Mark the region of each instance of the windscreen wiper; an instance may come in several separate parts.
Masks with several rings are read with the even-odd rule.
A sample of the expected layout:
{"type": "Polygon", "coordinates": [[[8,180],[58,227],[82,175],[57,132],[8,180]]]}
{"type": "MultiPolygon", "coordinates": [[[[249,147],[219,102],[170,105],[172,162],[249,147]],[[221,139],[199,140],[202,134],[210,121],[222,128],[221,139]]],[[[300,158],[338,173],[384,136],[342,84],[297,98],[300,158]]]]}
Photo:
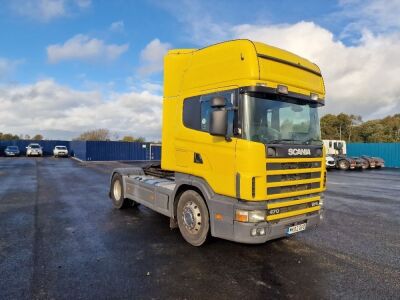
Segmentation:
{"type": "Polygon", "coordinates": [[[284,142],[294,142],[297,140],[291,139],[276,139],[274,140],[268,141],[268,143],[274,144],[278,144],[284,142]]]}
{"type": "Polygon", "coordinates": [[[319,142],[320,144],[324,143],[321,141],[323,140],[311,138],[309,139],[308,139],[302,142],[306,144],[311,144],[311,142],[319,142]]]}

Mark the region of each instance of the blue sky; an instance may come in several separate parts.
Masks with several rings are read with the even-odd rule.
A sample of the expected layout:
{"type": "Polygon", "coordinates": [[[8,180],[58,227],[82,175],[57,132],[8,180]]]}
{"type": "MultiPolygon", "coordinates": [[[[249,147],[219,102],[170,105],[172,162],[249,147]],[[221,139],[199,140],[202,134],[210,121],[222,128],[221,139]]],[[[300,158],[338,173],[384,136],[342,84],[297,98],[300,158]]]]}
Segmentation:
{"type": "MultiPolygon", "coordinates": [[[[155,38],[167,42],[177,48],[196,48],[206,46],[202,42],[191,38],[191,29],[176,15],[181,13],[181,9],[174,7],[180,5],[179,1],[166,5],[161,1],[90,1],[87,7],[80,7],[72,1],[64,1],[65,13],[47,19],[36,15],[26,15],[16,10],[14,6],[37,1],[5,1],[0,20],[0,39],[7,42],[1,45],[0,56],[20,62],[20,67],[6,80],[29,84],[33,80],[48,77],[56,78],[58,82],[77,88],[86,88],[82,80],[107,83],[113,81],[119,91],[126,88],[125,79],[129,76],[136,76],[135,72],[140,66],[140,51],[155,38]],[[61,44],[78,34],[102,40],[108,44],[129,45],[129,49],[111,62],[72,60],[66,60],[50,64],[46,50],[49,45],[61,44]],[[113,23],[118,25],[111,29],[113,23]]],[[[328,5],[321,5],[319,1],[302,1],[301,6],[292,4],[297,1],[246,1],[246,7],[239,1],[203,1],[197,18],[202,19],[201,12],[206,13],[218,22],[231,24],[242,23],[272,24],[277,23],[294,23],[304,20],[312,21],[325,26],[340,35],[341,26],[332,21],[331,15],[341,8],[335,1],[327,1],[328,5]]],[[[160,74],[154,74],[151,79],[161,82],[160,74]]]]}
{"type": "Polygon", "coordinates": [[[399,112],[399,81],[393,77],[400,69],[397,57],[400,49],[399,19],[400,1],[391,0],[373,1],[344,0],[340,1],[255,1],[165,1],[145,0],[141,1],[47,0],[2,0],[0,12],[0,103],[3,108],[0,112],[0,132],[29,133],[39,132],[50,138],[70,138],[85,130],[102,127],[108,128],[120,136],[127,134],[145,135],[150,139],[158,139],[160,135],[160,120],[162,92],[162,57],[169,48],[200,48],[212,43],[235,38],[248,38],[272,44],[301,55],[319,64],[326,77],[328,104],[324,112],[337,112],[359,113],[366,119],[399,112]],[[365,100],[365,108],[354,110],[354,104],[365,100]]]}

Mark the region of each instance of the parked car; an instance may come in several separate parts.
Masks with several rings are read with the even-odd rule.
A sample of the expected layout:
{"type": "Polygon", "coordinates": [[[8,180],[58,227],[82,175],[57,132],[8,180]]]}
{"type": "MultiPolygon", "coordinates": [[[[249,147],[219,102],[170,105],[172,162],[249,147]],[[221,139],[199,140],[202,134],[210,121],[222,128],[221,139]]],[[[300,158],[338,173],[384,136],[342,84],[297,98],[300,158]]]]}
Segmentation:
{"type": "Polygon", "coordinates": [[[18,156],[20,155],[20,151],[18,147],[19,146],[7,146],[5,150],[4,151],[5,156],[18,156]]]}
{"type": "Polygon", "coordinates": [[[343,155],[339,155],[335,157],[336,161],[336,167],[341,170],[343,170],[356,169],[357,165],[357,161],[349,157],[347,157],[343,155]]]}
{"type": "Polygon", "coordinates": [[[68,150],[66,146],[55,146],[54,150],[53,148],[53,153],[54,157],[58,157],[62,156],[67,157],[68,155],[68,150]]]}
{"type": "Polygon", "coordinates": [[[374,158],[364,155],[362,155],[361,158],[363,158],[366,162],[367,160],[368,166],[368,168],[375,168],[376,166],[376,162],[374,158]]]}
{"type": "Polygon", "coordinates": [[[381,168],[385,166],[385,163],[383,159],[379,157],[373,157],[365,156],[366,155],[362,156],[362,157],[370,162],[374,162],[373,163],[371,166],[371,168],[373,168],[372,165],[374,165],[376,169],[377,168],[381,168]]]}
{"type": "Polygon", "coordinates": [[[26,156],[43,156],[43,152],[42,148],[39,144],[35,143],[32,143],[27,146],[29,147],[26,147],[26,156]]]}
{"type": "Polygon", "coordinates": [[[327,155],[326,158],[326,167],[327,169],[331,169],[336,167],[336,163],[334,158],[331,156],[327,155]]]}

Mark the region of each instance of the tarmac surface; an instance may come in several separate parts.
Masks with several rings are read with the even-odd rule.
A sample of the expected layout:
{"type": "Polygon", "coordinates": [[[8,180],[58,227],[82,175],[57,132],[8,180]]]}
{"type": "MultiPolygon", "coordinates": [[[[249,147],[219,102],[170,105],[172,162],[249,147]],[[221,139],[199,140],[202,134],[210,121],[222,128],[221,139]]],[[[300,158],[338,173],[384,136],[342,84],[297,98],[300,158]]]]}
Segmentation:
{"type": "Polygon", "coordinates": [[[110,170],[122,163],[80,163],[71,159],[37,158],[2,158],[0,160],[0,299],[267,299],[271,298],[290,299],[389,299],[400,298],[400,170],[379,170],[342,172],[333,170],[328,173],[328,188],[325,201],[325,221],[317,228],[286,238],[259,245],[245,245],[213,238],[203,247],[192,247],[183,240],[178,230],[169,230],[169,219],[142,206],[120,211],[113,208],[107,194],[110,170]]]}

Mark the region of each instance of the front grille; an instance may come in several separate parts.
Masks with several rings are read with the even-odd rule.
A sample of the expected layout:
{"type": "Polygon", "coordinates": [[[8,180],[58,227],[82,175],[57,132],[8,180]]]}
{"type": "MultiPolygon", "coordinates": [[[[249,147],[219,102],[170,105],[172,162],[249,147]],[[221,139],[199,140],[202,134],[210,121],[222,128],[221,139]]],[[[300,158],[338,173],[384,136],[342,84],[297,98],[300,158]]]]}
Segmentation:
{"type": "Polygon", "coordinates": [[[298,210],[304,209],[316,206],[318,202],[319,201],[314,201],[312,202],[295,205],[288,206],[284,207],[281,207],[277,209],[273,209],[267,210],[268,215],[279,214],[293,211],[298,210]]]}
{"type": "Polygon", "coordinates": [[[307,190],[316,189],[320,187],[320,183],[318,181],[317,183],[301,184],[286,186],[277,187],[273,187],[267,188],[267,194],[270,195],[282,193],[289,193],[294,192],[307,190]]]}
{"type": "Polygon", "coordinates": [[[313,179],[321,177],[321,172],[313,172],[309,173],[298,173],[292,174],[272,175],[268,175],[267,178],[267,182],[283,182],[297,180],[313,179]]]}
{"type": "Polygon", "coordinates": [[[302,195],[296,196],[288,197],[271,200],[268,201],[268,205],[274,205],[280,207],[286,206],[288,202],[300,200],[310,200],[311,202],[312,198],[320,199],[318,198],[322,196],[321,195],[320,193],[313,193],[311,194],[302,195]]]}
{"type": "Polygon", "coordinates": [[[320,168],[321,166],[321,162],[290,162],[288,163],[267,163],[266,166],[267,171],[272,170],[282,170],[299,169],[316,168],[320,168]]]}

